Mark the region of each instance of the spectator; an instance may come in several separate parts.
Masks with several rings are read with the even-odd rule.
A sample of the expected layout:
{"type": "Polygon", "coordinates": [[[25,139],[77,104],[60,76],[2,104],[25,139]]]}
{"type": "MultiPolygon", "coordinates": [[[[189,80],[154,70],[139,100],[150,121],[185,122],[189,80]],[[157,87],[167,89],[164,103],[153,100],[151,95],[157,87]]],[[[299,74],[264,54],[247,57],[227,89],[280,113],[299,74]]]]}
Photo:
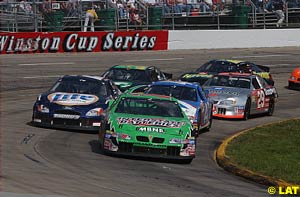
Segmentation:
{"type": "Polygon", "coordinates": [[[212,0],[200,0],[200,5],[199,3],[201,12],[206,13],[207,11],[211,11],[212,7],[213,7],[213,3],[212,0]]]}
{"type": "Polygon", "coordinates": [[[130,14],[130,24],[135,26],[136,29],[142,25],[142,21],[140,17],[138,9],[131,9],[130,14]]]}
{"type": "Polygon", "coordinates": [[[45,12],[48,13],[52,11],[51,5],[51,1],[47,0],[45,0],[42,5],[42,9],[44,13],[45,12]]]}
{"type": "Polygon", "coordinates": [[[135,9],[135,0],[128,0],[127,2],[127,6],[131,9],[135,9]]]}
{"type": "Polygon", "coordinates": [[[272,0],[273,9],[277,18],[277,20],[278,20],[276,25],[277,27],[281,27],[285,17],[284,13],[285,7],[285,2],[284,4],[283,0],[272,0]]]}
{"type": "Polygon", "coordinates": [[[176,9],[175,8],[175,0],[163,0],[163,9],[164,15],[169,15],[170,13],[174,13],[176,9]]]}
{"type": "Polygon", "coordinates": [[[123,0],[117,0],[117,7],[120,19],[121,18],[126,18],[126,16],[124,10],[124,5],[122,1],[123,0]]]}
{"type": "Polygon", "coordinates": [[[98,16],[95,10],[95,6],[93,6],[92,9],[87,10],[86,13],[84,27],[84,32],[86,32],[88,27],[89,22],[91,25],[91,31],[94,32],[94,23],[97,19],[98,21],[98,16]]]}
{"type": "Polygon", "coordinates": [[[25,1],[27,0],[22,0],[20,3],[20,9],[21,11],[26,13],[27,14],[32,14],[33,12],[32,7],[29,2],[25,1]]]}
{"type": "Polygon", "coordinates": [[[182,13],[183,7],[183,0],[176,0],[176,4],[174,12],[179,15],[183,14],[182,13]]]}

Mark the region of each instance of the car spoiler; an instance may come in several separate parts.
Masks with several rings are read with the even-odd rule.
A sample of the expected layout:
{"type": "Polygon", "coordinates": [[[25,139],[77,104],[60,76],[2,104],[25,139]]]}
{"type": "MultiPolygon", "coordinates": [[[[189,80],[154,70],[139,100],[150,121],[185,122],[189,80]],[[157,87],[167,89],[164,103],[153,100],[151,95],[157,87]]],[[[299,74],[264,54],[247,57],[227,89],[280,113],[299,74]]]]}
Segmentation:
{"type": "Polygon", "coordinates": [[[266,66],[260,65],[255,65],[257,66],[261,69],[266,72],[270,72],[270,68],[266,66]]]}

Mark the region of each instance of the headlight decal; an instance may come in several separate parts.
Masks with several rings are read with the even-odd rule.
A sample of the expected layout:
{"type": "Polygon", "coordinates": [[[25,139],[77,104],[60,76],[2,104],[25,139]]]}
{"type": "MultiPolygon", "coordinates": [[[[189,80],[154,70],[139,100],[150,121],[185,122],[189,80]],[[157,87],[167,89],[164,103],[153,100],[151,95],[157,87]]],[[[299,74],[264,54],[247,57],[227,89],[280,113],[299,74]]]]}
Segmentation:
{"type": "Polygon", "coordinates": [[[104,110],[102,109],[104,108],[96,108],[89,110],[86,114],[86,116],[101,116],[102,115],[104,110]]]}
{"type": "Polygon", "coordinates": [[[49,113],[49,108],[44,105],[40,104],[42,105],[37,105],[37,111],[38,111],[42,113],[49,113]]]}

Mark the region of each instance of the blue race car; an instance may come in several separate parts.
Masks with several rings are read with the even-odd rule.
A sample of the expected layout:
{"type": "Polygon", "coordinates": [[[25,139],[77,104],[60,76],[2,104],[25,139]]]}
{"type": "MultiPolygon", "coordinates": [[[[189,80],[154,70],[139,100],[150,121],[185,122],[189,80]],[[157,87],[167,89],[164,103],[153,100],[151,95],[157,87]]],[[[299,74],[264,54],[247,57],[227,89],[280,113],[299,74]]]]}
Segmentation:
{"type": "Polygon", "coordinates": [[[105,79],[101,77],[91,76],[71,75],[67,75],[58,79],[50,90],[39,95],[33,107],[32,123],[37,126],[59,128],[65,129],[88,130],[93,130],[98,131],[101,124],[101,121],[105,115],[109,100],[117,98],[121,93],[119,89],[113,84],[111,80],[105,79]]]}
{"type": "Polygon", "coordinates": [[[174,97],[179,100],[180,106],[192,122],[194,130],[198,133],[200,130],[205,129],[209,130],[212,124],[212,108],[213,104],[211,99],[206,96],[204,91],[199,83],[193,83],[177,81],[161,81],[152,83],[149,87],[145,92],[147,94],[156,94],[170,96],[174,97]]]}

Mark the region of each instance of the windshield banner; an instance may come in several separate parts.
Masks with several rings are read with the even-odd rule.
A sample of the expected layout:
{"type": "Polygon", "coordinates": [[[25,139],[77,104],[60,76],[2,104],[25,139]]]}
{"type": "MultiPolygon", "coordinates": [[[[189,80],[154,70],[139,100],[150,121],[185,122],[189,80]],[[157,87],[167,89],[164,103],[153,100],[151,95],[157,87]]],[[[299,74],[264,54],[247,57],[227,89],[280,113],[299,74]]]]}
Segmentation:
{"type": "Polygon", "coordinates": [[[98,52],[107,51],[111,52],[116,51],[132,51],[155,50],[167,50],[168,46],[168,31],[131,31],[127,32],[122,32],[50,32],[6,33],[0,33],[0,54],[9,54],[32,53],[46,53],[69,52],[98,52]]]}

